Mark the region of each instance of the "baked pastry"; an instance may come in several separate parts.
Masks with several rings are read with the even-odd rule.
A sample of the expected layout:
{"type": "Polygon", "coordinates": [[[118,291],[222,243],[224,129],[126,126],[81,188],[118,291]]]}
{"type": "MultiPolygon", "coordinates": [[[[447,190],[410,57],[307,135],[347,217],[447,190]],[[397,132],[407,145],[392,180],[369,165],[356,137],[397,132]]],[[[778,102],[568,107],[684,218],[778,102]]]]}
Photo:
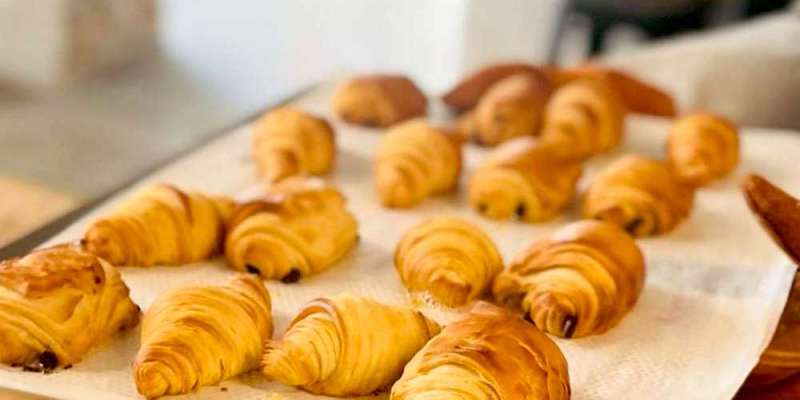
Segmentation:
{"type": "Polygon", "coordinates": [[[268,112],[256,121],[253,128],[253,154],[259,176],[267,182],[276,182],[287,177],[297,175],[320,175],[330,170],[334,162],[336,149],[333,129],[325,119],[316,117],[305,112],[291,107],[282,107],[268,112]]]}
{"type": "Polygon", "coordinates": [[[498,82],[513,75],[529,75],[541,79],[549,80],[549,74],[550,68],[542,66],[538,66],[522,63],[506,63],[504,64],[495,64],[483,68],[466,77],[445,94],[442,99],[449,107],[457,112],[463,112],[474,108],[489,89],[498,82]]]}
{"type": "Polygon", "coordinates": [[[426,113],[427,101],[425,96],[408,77],[397,75],[364,75],[351,80],[340,86],[334,95],[332,104],[334,113],[346,121],[356,124],[374,127],[387,127],[401,121],[421,116],[426,113]]]}
{"type": "Polygon", "coordinates": [[[721,117],[706,113],[698,113],[680,118],[673,126],[669,134],[666,151],[670,167],[679,180],[690,185],[701,186],[715,179],[722,177],[735,168],[739,158],[739,143],[737,130],[735,125],[721,117]]]}
{"type": "Polygon", "coordinates": [[[148,398],[189,393],[203,386],[211,385],[258,367],[264,345],[271,336],[273,330],[270,296],[260,280],[253,276],[241,274],[221,286],[196,286],[183,288],[161,295],[146,312],[142,323],[141,346],[133,364],[135,384],[139,393],[148,398]]]}
{"type": "Polygon", "coordinates": [[[427,291],[437,300],[448,306],[461,306],[473,300],[485,292],[490,286],[493,279],[503,268],[502,258],[492,240],[476,226],[461,219],[453,217],[434,217],[415,226],[405,233],[396,247],[394,258],[395,266],[405,286],[412,292],[427,291]]]}
{"type": "Polygon", "coordinates": [[[749,207],[758,218],[760,223],[787,255],[793,259],[796,264],[800,265],[800,201],[760,176],[756,175],[750,175],[744,179],[742,187],[749,207]]]}
{"type": "Polygon", "coordinates": [[[584,202],[584,217],[603,220],[621,227],[634,236],[644,236],[664,234],[670,231],[689,215],[692,207],[694,192],[693,187],[680,183],[664,163],[640,156],[630,155],[621,158],[610,165],[595,178],[589,189],[584,202]]]}
{"type": "Polygon", "coordinates": [[[89,251],[108,261],[114,265],[147,266],[158,264],[184,264],[207,259],[219,252],[225,232],[226,222],[234,208],[234,202],[228,198],[207,196],[196,192],[185,192],[168,184],[159,184],[144,188],[125,201],[115,210],[91,224],[83,238],[83,246],[89,251]]]}
{"type": "Polygon", "coordinates": [[[599,221],[585,220],[570,224],[541,239],[537,240],[515,257],[508,270],[501,273],[494,282],[493,293],[498,303],[522,310],[530,321],[547,333],[567,338],[601,334],[616,325],[634,306],[642,289],[645,278],[645,268],[643,255],[634,240],[622,230],[611,224],[599,221]]]}
{"type": "Polygon", "coordinates": [[[392,127],[385,135],[379,145],[375,160],[375,176],[377,193],[382,204],[387,207],[412,207],[430,196],[454,190],[457,186],[461,167],[461,144],[457,137],[445,130],[434,127],[424,120],[413,120],[392,127]]]}
{"type": "Polygon", "coordinates": [[[225,253],[229,266],[237,270],[256,274],[266,279],[279,279],[286,283],[293,283],[304,277],[324,270],[343,257],[355,244],[358,237],[356,220],[346,207],[345,199],[338,190],[325,184],[320,179],[288,178],[270,189],[269,193],[261,199],[241,204],[233,214],[228,235],[225,242],[225,253]]]}
{"type": "Polygon", "coordinates": [[[537,75],[527,74],[519,74],[505,78],[489,88],[478,104],[474,111],[469,112],[464,118],[472,118],[471,123],[459,126],[469,129],[461,135],[471,138],[481,145],[493,146],[514,137],[538,134],[542,120],[544,109],[550,94],[550,87],[548,81],[537,75]]]}
{"type": "Polygon", "coordinates": [[[481,301],[460,320],[444,328],[441,333],[426,344],[407,365],[401,379],[392,386],[391,400],[455,399],[474,400],[510,400],[533,399],[567,400],[571,393],[566,359],[554,342],[533,326],[507,310],[481,301]]]}
{"type": "Polygon", "coordinates": [[[23,257],[0,262],[0,363],[16,366],[22,366],[27,370],[48,372],[59,366],[67,367],[80,361],[89,349],[119,331],[137,325],[139,317],[139,308],[130,300],[128,288],[120,278],[119,272],[106,261],[93,255],[74,245],[61,245],[34,251],[23,257]]]}
{"type": "Polygon", "coordinates": [[[311,393],[333,396],[352,396],[367,395],[388,387],[401,375],[403,368],[415,353],[433,336],[439,332],[439,326],[418,312],[409,308],[390,306],[365,298],[345,294],[313,300],[307,304],[290,323],[282,339],[268,343],[263,360],[263,373],[270,378],[291,386],[298,386],[311,393]]]}
{"type": "Polygon", "coordinates": [[[595,64],[587,64],[579,67],[564,69],[551,69],[549,75],[554,85],[559,87],[578,80],[588,80],[602,81],[610,85],[630,112],[666,117],[673,117],[677,114],[674,100],[670,94],[655,86],[639,79],[632,75],[620,70],[595,64]]]}
{"type": "Polygon", "coordinates": [[[525,222],[540,222],[552,218],[565,208],[574,195],[576,184],[582,170],[580,160],[560,155],[562,147],[541,142],[532,137],[522,137],[506,142],[491,152],[484,163],[476,171],[469,181],[469,200],[472,207],[482,214],[491,218],[504,219],[514,216],[525,222]]]}
{"type": "Polygon", "coordinates": [[[602,81],[594,80],[578,80],[564,86],[557,90],[548,104],[545,111],[545,123],[542,129],[541,137],[545,140],[561,144],[565,149],[569,149],[578,157],[587,157],[608,151],[615,147],[621,140],[623,133],[623,125],[625,113],[625,109],[614,90],[607,84],[602,81]]]}

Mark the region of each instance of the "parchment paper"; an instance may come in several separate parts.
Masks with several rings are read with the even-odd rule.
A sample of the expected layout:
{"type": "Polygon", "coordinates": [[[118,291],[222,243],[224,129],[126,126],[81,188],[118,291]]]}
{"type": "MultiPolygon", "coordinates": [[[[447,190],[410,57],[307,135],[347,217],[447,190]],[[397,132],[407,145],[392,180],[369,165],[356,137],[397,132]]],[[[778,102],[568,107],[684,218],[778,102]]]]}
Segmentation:
{"type": "MultiPolygon", "coordinates": [[[[645,289],[634,310],[616,327],[605,335],[576,340],[556,340],[569,361],[573,400],[617,399],[730,399],[755,363],[769,339],[781,313],[795,268],[770,240],[749,213],[737,185],[744,173],[756,170],[793,192],[800,193],[800,134],[746,128],[743,137],[741,166],[731,176],[699,191],[691,217],[667,236],[638,240],[646,255],[648,274],[645,289]]],[[[411,302],[392,265],[393,248],[403,232],[422,218],[442,213],[460,216],[474,222],[490,233],[507,261],[532,240],[578,217],[579,199],[565,215],[549,223],[536,225],[484,219],[470,210],[465,198],[465,182],[485,151],[471,145],[466,148],[466,167],[460,194],[432,199],[412,210],[388,210],[380,208],[373,189],[372,156],[381,136],[378,131],[350,126],[331,117],[337,131],[338,157],[335,171],[327,177],[343,190],[357,219],[362,240],[342,263],[297,284],[267,283],[273,298],[273,310],[278,336],[303,303],[315,297],[348,291],[392,303],[411,302]]],[[[138,328],[97,347],[72,369],[44,375],[0,367],[0,386],[66,399],[138,399],[129,367],[138,347],[138,328]]],[[[250,131],[243,126],[141,182],[171,182],[183,188],[247,197],[259,191],[250,157],[250,131]]],[[[146,310],[157,294],[189,282],[220,282],[232,273],[221,259],[192,265],[144,268],[121,268],[135,302],[146,310]]],[[[580,185],[583,190],[598,170],[623,153],[634,152],[659,157],[669,125],[666,121],[629,117],[625,142],[615,153],[591,159],[580,185]]],[[[256,372],[186,396],[192,399],[305,399],[318,398],[261,378],[256,372]]],[[[298,106],[329,117],[328,103],[333,84],[326,84],[298,101],[298,106]]],[[[79,238],[87,223],[129,193],[123,193],[49,241],[55,243],[79,238]]],[[[422,305],[435,318],[446,320],[453,315],[422,305]]]]}

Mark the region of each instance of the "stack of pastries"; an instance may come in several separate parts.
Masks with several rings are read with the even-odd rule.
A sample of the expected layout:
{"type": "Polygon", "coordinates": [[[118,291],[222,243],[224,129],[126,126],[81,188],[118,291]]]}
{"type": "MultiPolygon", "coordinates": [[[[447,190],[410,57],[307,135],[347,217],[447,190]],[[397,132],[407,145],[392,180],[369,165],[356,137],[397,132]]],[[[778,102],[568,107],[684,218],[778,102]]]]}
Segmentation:
{"type": "MultiPolygon", "coordinates": [[[[621,156],[593,178],[582,198],[584,220],[572,223],[534,240],[514,257],[506,270],[496,242],[477,224],[455,216],[437,215],[412,226],[395,245],[394,264],[399,279],[411,293],[425,292],[443,306],[467,311],[453,323],[442,325],[411,307],[385,304],[346,292],[317,298],[302,307],[279,338],[273,338],[272,301],[262,279],[293,283],[332,267],[358,244],[358,223],[341,191],[314,176],[330,172],[337,155],[334,124],[297,108],[283,107],[268,112],[253,124],[252,158],[266,191],[255,200],[243,201],[184,190],[164,184],[145,187],[90,224],[80,242],[38,250],[20,258],[0,262],[0,362],[43,372],[78,362],[96,343],[138,323],[141,315],[116,267],[189,264],[221,255],[236,274],[226,282],[199,284],[165,291],[143,314],[139,349],[132,364],[137,391],[148,398],[188,393],[256,369],[269,379],[319,395],[360,396],[390,390],[392,400],[456,399],[569,399],[571,390],[566,359],[548,335],[571,339],[604,333],[618,324],[635,306],[645,282],[645,259],[634,238],[668,233],[689,216],[696,189],[733,171],[740,157],[736,125],[719,116],[703,112],[679,118],[669,132],[664,161],[635,155],[621,156]]],[[[374,184],[381,206],[409,209],[434,196],[457,193],[463,167],[462,150],[464,139],[494,147],[469,178],[466,193],[471,207],[484,217],[540,223],[561,215],[578,196],[578,186],[587,158],[612,151],[622,143],[625,117],[631,113],[675,117],[673,100],[662,91],[620,71],[596,65],[568,69],[524,64],[504,64],[488,67],[466,78],[442,98],[458,114],[455,130],[424,120],[428,100],[409,78],[397,75],[368,75],[354,78],[340,87],[332,100],[332,111],[345,122],[386,129],[374,156],[374,184]]]]}

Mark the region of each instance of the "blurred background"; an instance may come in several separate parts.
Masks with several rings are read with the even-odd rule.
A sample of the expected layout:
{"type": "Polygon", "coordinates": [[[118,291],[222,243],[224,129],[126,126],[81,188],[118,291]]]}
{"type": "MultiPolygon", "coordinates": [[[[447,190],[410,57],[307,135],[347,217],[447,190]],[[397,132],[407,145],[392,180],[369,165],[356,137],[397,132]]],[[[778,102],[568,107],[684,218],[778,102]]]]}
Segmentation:
{"type": "Polygon", "coordinates": [[[397,71],[409,74],[429,93],[438,95],[466,73],[490,62],[514,60],[571,65],[595,56],[649,78],[673,92],[684,109],[703,106],[715,109],[744,124],[789,129],[800,129],[800,7],[787,0],[664,0],[660,1],[564,0],[371,0],[256,0],[0,0],[0,192],[0,246],[7,244],[60,215],[103,196],[166,161],[219,133],[222,129],[302,89],[346,71],[397,71]]]}

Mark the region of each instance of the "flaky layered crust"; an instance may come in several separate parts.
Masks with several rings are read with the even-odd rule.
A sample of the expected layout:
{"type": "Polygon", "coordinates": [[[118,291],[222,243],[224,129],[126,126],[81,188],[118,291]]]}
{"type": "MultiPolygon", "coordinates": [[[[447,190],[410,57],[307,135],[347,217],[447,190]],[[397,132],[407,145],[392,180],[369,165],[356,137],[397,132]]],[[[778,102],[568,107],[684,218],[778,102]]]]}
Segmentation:
{"type": "Polygon", "coordinates": [[[736,167],[739,159],[739,141],[736,127],[730,122],[721,117],[706,113],[698,113],[683,117],[676,121],[669,133],[666,151],[670,167],[675,175],[684,183],[696,186],[701,186],[724,176],[736,167]]]}

